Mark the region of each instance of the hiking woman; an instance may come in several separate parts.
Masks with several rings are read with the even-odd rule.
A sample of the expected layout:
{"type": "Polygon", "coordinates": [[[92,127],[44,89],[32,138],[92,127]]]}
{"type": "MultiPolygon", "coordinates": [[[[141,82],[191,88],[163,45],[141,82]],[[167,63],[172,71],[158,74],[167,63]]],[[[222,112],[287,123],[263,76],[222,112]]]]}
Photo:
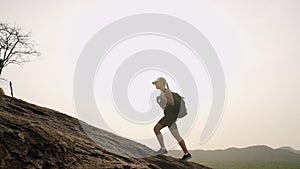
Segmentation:
{"type": "Polygon", "coordinates": [[[181,137],[178,131],[176,123],[177,118],[180,108],[181,101],[177,99],[174,99],[172,92],[169,88],[168,84],[165,79],[166,78],[160,77],[151,83],[156,86],[156,89],[160,89],[161,93],[159,97],[158,95],[156,99],[158,103],[164,110],[164,115],[155,126],[154,129],[156,136],[161,147],[157,152],[157,154],[164,154],[168,153],[164,145],[163,136],[160,131],[163,128],[167,126],[174,137],[175,138],[182,149],[184,153],[183,158],[182,156],[181,160],[187,160],[191,158],[191,154],[189,153],[187,149],[184,141],[181,137]]]}

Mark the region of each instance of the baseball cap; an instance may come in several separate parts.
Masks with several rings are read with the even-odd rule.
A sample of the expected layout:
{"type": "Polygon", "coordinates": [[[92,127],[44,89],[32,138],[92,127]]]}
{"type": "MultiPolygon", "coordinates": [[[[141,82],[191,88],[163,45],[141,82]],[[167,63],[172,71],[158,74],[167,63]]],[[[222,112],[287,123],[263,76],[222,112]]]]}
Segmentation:
{"type": "Polygon", "coordinates": [[[161,82],[166,83],[166,79],[162,77],[159,77],[154,81],[151,83],[154,84],[158,82],[161,82]]]}

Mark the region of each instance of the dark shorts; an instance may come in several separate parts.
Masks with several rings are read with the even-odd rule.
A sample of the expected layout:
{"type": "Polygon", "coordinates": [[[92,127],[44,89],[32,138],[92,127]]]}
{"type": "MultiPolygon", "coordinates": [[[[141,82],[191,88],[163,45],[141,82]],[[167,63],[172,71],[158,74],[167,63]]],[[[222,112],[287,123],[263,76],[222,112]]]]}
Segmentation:
{"type": "Polygon", "coordinates": [[[158,123],[159,123],[165,127],[166,126],[170,127],[169,128],[176,122],[179,111],[179,107],[175,105],[176,106],[169,106],[169,105],[165,108],[164,113],[164,117],[161,118],[158,123]]]}

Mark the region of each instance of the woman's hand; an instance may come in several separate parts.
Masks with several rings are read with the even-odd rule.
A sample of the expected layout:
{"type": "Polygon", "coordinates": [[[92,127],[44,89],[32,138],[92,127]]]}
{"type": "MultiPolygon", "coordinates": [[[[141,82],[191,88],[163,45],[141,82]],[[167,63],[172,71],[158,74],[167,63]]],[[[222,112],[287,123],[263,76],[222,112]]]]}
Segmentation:
{"type": "Polygon", "coordinates": [[[159,103],[161,98],[161,96],[157,96],[156,99],[157,103],[159,103]]]}
{"type": "Polygon", "coordinates": [[[166,109],[165,108],[167,104],[167,99],[166,98],[161,96],[157,96],[156,98],[157,102],[162,109],[166,109]]]}

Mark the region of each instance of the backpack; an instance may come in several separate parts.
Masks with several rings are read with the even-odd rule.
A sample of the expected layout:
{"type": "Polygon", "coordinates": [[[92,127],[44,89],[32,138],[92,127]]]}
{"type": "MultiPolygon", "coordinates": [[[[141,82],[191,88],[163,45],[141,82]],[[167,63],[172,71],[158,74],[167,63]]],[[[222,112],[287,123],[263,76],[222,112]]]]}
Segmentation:
{"type": "Polygon", "coordinates": [[[176,100],[176,103],[180,103],[180,110],[178,114],[178,118],[181,118],[187,115],[187,110],[186,105],[184,99],[184,97],[180,96],[178,93],[172,92],[174,99],[175,102],[176,100]]]}

